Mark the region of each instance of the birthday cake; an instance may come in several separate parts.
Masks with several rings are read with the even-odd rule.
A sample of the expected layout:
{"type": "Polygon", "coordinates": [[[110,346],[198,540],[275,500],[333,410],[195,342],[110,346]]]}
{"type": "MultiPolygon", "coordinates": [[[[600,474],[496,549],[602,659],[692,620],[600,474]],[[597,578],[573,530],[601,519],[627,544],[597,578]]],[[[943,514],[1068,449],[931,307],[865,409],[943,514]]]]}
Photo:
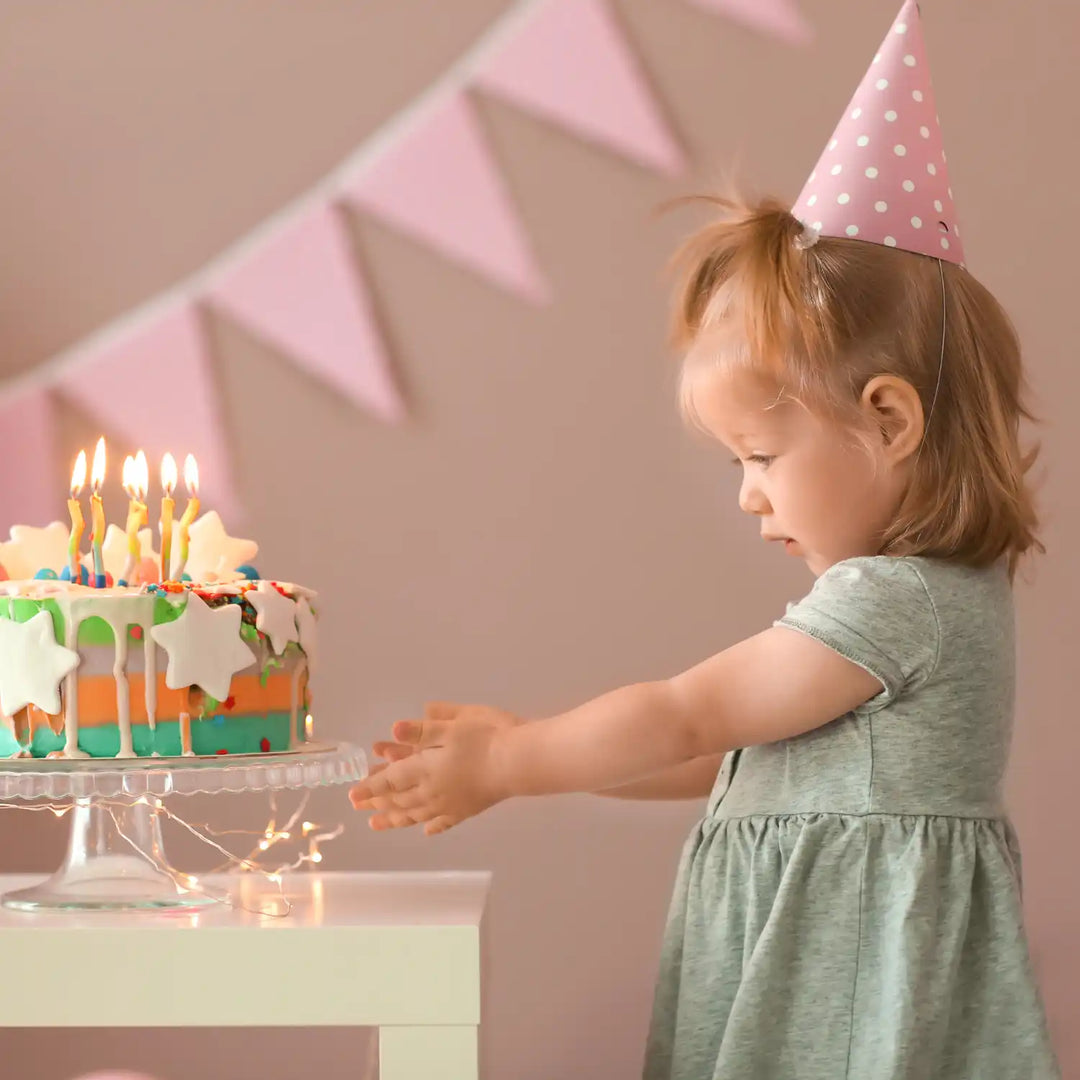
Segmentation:
{"type": "Polygon", "coordinates": [[[170,563],[153,552],[151,530],[101,528],[92,566],[79,555],[66,527],[58,521],[44,528],[14,526],[9,543],[0,543],[0,757],[160,757],[266,753],[303,749],[313,734],[309,682],[314,657],[316,617],[313,592],[295,584],[261,579],[250,564],[258,550],[254,542],[229,537],[215,511],[190,521],[190,550],[185,552],[186,571],[162,578],[159,567],[170,563]]]}

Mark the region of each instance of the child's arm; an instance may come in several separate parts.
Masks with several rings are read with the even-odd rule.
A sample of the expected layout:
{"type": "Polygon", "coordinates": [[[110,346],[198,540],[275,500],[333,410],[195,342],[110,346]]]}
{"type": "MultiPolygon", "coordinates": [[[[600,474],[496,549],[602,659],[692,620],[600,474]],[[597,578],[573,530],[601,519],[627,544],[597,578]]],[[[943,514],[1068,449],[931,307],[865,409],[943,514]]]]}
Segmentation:
{"type": "Polygon", "coordinates": [[[847,713],[882,690],[881,680],[816,639],[791,628],[775,626],[710,658],[670,680],[637,684],[618,689],[552,718],[495,730],[484,718],[485,707],[465,706],[460,718],[449,721],[402,722],[394,726],[394,737],[422,748],[420,752],[390,766],[352,788],[354,806],[384,811],[382,822],[389,827],[426,822],[425,832],[439,832],[509,796],[612,789],[699,758],[741,747],[799,735],[847,713]]]}
{"type": "MultiPolygon", "coordinates": [[[[710,794],[725,755],[721,753],[691,760],[636,781],[591,793],[596,795],[627,800],[680,800],[706,797],[710,794]]],[[[373,753],[390,764],[420,751],[417,747],[408,744],[386,741],[376,741],[373,745],[373,753]]],[[[527,721],[505,714],[494,726],[505,727],[527,721]]],[[[381,771],[386,765],[378,764],[371,771],[381,771]]]]}

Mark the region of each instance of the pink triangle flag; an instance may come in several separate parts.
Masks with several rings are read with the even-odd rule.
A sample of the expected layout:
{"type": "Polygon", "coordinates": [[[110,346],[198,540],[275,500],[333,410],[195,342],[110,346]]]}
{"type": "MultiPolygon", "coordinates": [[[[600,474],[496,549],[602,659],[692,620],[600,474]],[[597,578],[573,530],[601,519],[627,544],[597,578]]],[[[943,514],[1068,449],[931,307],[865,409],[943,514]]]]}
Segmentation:
{"type": "Polygon", "coordinates": [[[345,191],[351,201],[495,282],[534,302],[548,300],[548,291],[499,170],[492,156],[474,111],[464,94],[457,93],[435,106],[395,147],[347,183],[345,191]]]}
{"type": "Polygon", "coordinates": [[[821,236],[851,237],[963,264],[963,252],[916,0],[906,1],[836,128],[831,139],[793,207],[793,214],[821,236]]]}
{"type": "Polygon", "coordinates": [[[540,7],[521,31],[480,68],[474,78],[475,84],[578,134],[665,173],[676,174],[684,168],[685,156],[668,128],[646,78],[607,4],[600,0],[551,0],[540,7]]]}
{"type": "Polygon", "coordinates": [[[0,407],[0,539],[5,538],[11,525],[20,524],[42,526],[62,515],[64,490],[58,487],[58,477],[54,474],[55,458],[53,405],[47,391],[39,389],[5,401],[0,407]]]}
{"type": "MultiPolygon", "coordinates": [[[[57,387],[107,429],[131,441],[127,454],[144,448],[150,461],[152,483],[157,477],[156,464],[167,450],[180,462],[189,451],[198,459],[202,502],[227,518],[238,513],[228,446],[210,357],[198,312],[186,301],[168,310],[163,316],[123,338],[100,347],[77,370],[59,379],[57,387]]],[[[122,456],[110,455],[110,472],[118,469],[122,456]]]]}
{"type": "Polygon", "coordinates": [[[793,44],[804,44],[813,37],[810,25],[792,0],[691,0],[698,6],[730,18],[752,29],[793,44]]]}
{"type": "Polygon", "coordinates": [[[207,299],[288,357],[360,406],[369,408],[385,420],[398,420],[405,412],[392,378],[374,312],[351,251],[342,220],[331,204],[321,203],[259,245],[244,261],[224,272],[208,289],[207,299]]]}

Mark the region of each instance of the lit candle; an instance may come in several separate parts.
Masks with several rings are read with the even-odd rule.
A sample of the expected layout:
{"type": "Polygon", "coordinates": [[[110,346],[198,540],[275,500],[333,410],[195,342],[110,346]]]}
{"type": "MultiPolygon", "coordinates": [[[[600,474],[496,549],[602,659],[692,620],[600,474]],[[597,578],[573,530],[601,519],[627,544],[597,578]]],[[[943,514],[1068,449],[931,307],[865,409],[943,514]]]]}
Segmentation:
{"type": "Polygon", "coordinates": [[[161,484],[163,491],[160,522],[161,548],[161,581],[169,580],[172,540],[173,515],[175,504],[173,493],[177,484],[178,474],[176,463],[171,453],[166,453],[162,461],[161,470],[161,484]]]}
{"type": "Polygon", "coordinates": [[[71,581],[79,582],[81,574],[79,547],[85,524],[79,499],[86,481],[87,471],[87,459],[85,450],[80,450],[72,474],[68,507],[72,525],[69,540],[69,572],[71,581]]]}
{"type": "Polygon", "coordinates": [[[148,519],[146,500],[148,485],[148,466],[144,452],[140,450],[135,458],[125,457],[123,472],[123,487],[130,500],[126,528],[128,547],[128,553],[123,572],[118,584],[125,587],[131,580],[136,566],[141,556],[141,547],[138,533],[141,527],[147,525],[148,519]]]}
{"type": "Polygon", "coordinates": [[[177,569],[172,576],[174,580],[181,580],[189,555],[189,528],[197,515],[200,507],[200,501],[198,497],[199,480],[198,467],[194,456],[188,453],[184,466],[184,480],[188,496],[188,502],[179,524],[179,559],[177,569]]]}
{"type": "Polygon", "coordinates": [[[92,487],[91,502],[92,527],[91,540],[95,579],[94,587],[100,589],[106,586],[101,547],[105,531],[105,518],[100,490],[105,478],[106,461],[105,440],[101,436],[96,446],[92,465],[91,480],[92,487]]]}

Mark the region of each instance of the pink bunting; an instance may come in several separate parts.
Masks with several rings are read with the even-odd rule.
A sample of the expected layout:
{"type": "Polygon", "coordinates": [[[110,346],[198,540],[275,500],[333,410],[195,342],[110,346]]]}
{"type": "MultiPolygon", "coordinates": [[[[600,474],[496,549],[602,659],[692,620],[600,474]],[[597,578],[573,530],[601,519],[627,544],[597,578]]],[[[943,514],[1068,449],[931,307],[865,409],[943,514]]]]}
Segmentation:
{"type": "Polygon", "coordinates": [[[813,38],[811,26],[796,6],[794,0],[691,0],[698,6],[731,18],[752,29],[792,44],[805,44],[813,38]]]}
{"type": "Polygon", "coordinates": [[[372,307],[361,280],[341,219],[331,205],[321,204],[257,247],[245,261],[228,271],[209,288],[208,298],[224,311],[356,403],[391,421],[400,419],[404,411],[390,371],[372,307]]]}
{"type": "Polygon", "coordinates": [[[430,111],[404,138],[345,187],[349,199],[451,258],[533,302],[547,301],[548,292],[499,170],[492,157],[472,107],[463,94],[456,94],[430,111]]]}
{"type": "Polygon", "coordinates": [[[684,155],[666,125],[647,80],[606,3],[601,0],[554,0],[541,6],[522,31],[478,71],[474,82],[511,102],[642,163],[671,175],[684,168],[684,155]]]}
{"type": "Polygon", "coordinates": [[[19,524],[42,526],[62,516],[64,491],[57,486],[58,478],[54,473],[55,461],[53,404],[47,391],[39,390],[0,402],[0,541],[6,539],[10,525],[19,524]]]}
{"type": "MultiPolygon", "coordinates": [[[[204,504],[228,519],[238,512],[226,435],[206,342],[196,309],[184,302],[134,333],[103,346],[75,371],[59,380],[59,387],[107,429],[131,441],[127,453],[143,447],[150,461],[152,480],[156,479],[156,466],[165,451],[171,451],[180,462],[188,452],[196,455],[204,504]]],[[[113,453],[109,471],[117,470],[122,459],[113,453]]]]}

